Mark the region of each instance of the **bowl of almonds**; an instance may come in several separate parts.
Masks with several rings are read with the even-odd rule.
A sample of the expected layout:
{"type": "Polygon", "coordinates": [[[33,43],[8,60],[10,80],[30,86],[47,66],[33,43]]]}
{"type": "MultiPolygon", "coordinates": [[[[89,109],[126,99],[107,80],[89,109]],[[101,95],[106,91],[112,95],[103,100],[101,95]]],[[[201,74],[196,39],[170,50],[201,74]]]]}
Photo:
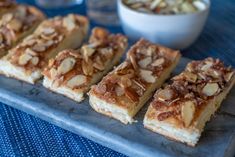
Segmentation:
{"type": "Polygon", "coordinates": [[[124,32],[128,35],[131,40],[136,40],[143,37],[155,43],[161,44],[174,49],[184,49],[190,46],[199,36],[202,31],[209,13],[210,4],[210,0],[118,0],[118,12],[119,16],[124,32]]]}

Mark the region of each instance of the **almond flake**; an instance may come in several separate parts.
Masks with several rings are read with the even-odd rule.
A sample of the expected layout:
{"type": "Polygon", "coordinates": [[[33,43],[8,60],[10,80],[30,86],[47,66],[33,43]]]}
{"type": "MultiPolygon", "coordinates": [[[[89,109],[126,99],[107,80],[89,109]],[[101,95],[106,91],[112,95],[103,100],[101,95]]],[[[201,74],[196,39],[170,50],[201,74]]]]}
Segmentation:
{"type": "Polygon", "coordinates": [[[202,72],[203,71],[206,71],[212,67],[213,63],[209,61],[207,61],[206,64],[201,67],[202,72]]]}
{"type": "Polygon", "coordinates": [[[152,62],[152,58],[151,57],[147,57],[143,59],[138,62],[138,63],[141,68],[145,68],[152,62]]]}
{"type": "Polygon", "coordinates": [[[8,14],[4,14],[2,17],[3,24],[4,22],[5,24],[11,21],[13,17],[13,14],[11,13],[6,13],[8,14]]]}
{"type": "Polygon", "coordinates": [[[165,61],[165,59],[163,58],[158,58],[160,59],[156,59],[151,65],[155,67],[155,66],[159,66],[163,64],[165,61]]]}
{"type": "Polygon", "coordinates": [[[119,86],[117,86],[116,85],[115,90],[117,96],[121,96],[124,95],[125,92],[123,88],[119,86]]]}
{"type": "Polygon", "coordinates": [[[93,55],[95,51],[96,50],[86,45],[84,45],[81,50],[82,50],[82,53],[86,62],[87,62],[89,57],[93,55]]]}
{"type": "Polygon", "coordinates": [[[202,93],[206,95],[207,96],[212,96],[216,94],[219,89],[219,87],[217,83],[207,83],[204,87],[203,86],[202,93]]]}
{"type": "Polygon", "coordinates": [[[121,78],[120,82],[117,83],[123,88],[126,88],[131,86],[132,85],[132,81],[128,78],[124,76],[122,77],[121,78]]]}
{"type": "Polygon", "coordinates": [[[21,65],[26,65],[32,58],[32,56],[27,53],[25,53],[21,55],[19,59],[19,62],[17,62],[21,65]]]}
{"type": "Polygon", "coordinates": [[[58,74],[57,70],[55,68],[51,68],[53,69],[50,69],[50,74],[51,78],[55,78],[58,74]]]}
{"type": "Polygon", "coordinates": [[[68,87],[73,88],[84,84],[85,82],[86,84],[87,78],[86,80],[86,76],[82,75],[77,75],[75,76],[68,81],[67,83],[68,87]]]}
{"type": "Polygon", "coordinates": [[[32,56],[36,56],[38,54],[29,48],[28,47],[25,51],[25,53],[26,53],[32,56]]]}
{"type": "Polygon", "coordinates": [[[73,15],[68,15],[67,17],[63,18],[63,26],[66,27],[68,31],[69,31],[73,30],[76,26],[75,19],[73,15]]]}
{"type": "Polygon", "coordinates": [[[140,75],[142,79],[148,83],[153,83],[157,80],[156,79],[152,74],[152,71],[140,69],[140,75]]]}
{"type": "Polygon", "coordinates": [[[69,57],[65,59],[61,62],[61,63],[58,68],[58,73],[60,74],[64,74],[68,72],[73,69],[74,65],[75,65],[76,61],[73,57],[69,57]]]}
{"type": "Polygon", "coordinates": [[[10,21],[7,25],[7,27],[8,27],[13,30],[18,32],[18,30],[19,32],[22,27],[22,22],[16,19],[14,19],[10,21]]]}
{"type": "Polygon", "coordinates": [[[34,45],[32,49],[33,50],[37,52],[44,52],[46,50],[46,46],[45,48],[44,44],[39,44],[39,43],[35,45],[34,45]]]}
{"type": "Polygon", "coordinates": [[[197,80],[197,75],[190,72],[185,71],[183,74],[183,75],[186,79],[187,81],[192,82],[196,82],[197,80]]]}
{"type": "Polygon", "coordinates": [[[82,61],[82,69],[84,74],[86,75],[90,75],[90,77],[93,73],[93,65],[91,60],[89,59],[88,58],[88,62],[87,62],[83,60],[82,61]]]}
{"type": "Polygon", "coordinates": [[[157,93],[157,96],[158,100],[162,101],[166,101],[171,100],[174,98],[174,91],[172,89],[168,88],[161,90],[157,93]]]}
{"type": "Polygon", "coordinates": [[[55,31],[55,29],[53,28],[47,27],[49,28],[43,28],[43,34],[48,35],[50,35],[54,33],[55,31]]]}
{"type": "Polygon", "coordinates": [[[225,81],[228,82],[230,81],[234,73],[235,72],[231,72],[224,75],[224,77],[225,81]]]}
{"type": "Polygon", "coordinates": [[[182,119],[184,123],[185,127],[188,127],[191,123],[193,119],[195,111],[195,106],[193,102],[191,101],[188,101],[184,102],[184,103],[181,108],[181,113],[182,119]]]}
{"type": "Polygon", "coordinates": [[[31,63],[34,65],[37,65],[39,62],[39,58],[38,57],[34,57],[31,59],[31,63]]]}
{"type": "Polygon", "coordinates": [[[137,65],[135,57],[133,53],[130,53],[129,56],[131,62],[134,69],[137,70],[138,70],[138,65],[137,65]]]}

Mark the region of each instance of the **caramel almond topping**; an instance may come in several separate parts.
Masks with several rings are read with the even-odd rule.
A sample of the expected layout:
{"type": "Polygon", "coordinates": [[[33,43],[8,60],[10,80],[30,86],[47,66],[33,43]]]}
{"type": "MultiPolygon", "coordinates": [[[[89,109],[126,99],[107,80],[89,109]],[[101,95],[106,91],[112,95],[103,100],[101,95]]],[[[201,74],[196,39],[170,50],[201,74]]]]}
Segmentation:
{"type": "Polygon", "coordinates": [[[151,65],[155,67],[155,66],[159,66],[163,64],[165,61],[165,59],[163,58],[158,58],[160,59],[156,59],[151,65]]]}
{"type": "Polygon", "coordinates": [[[216,94],[218,92],[219,88],[218,84],[216,83],[207,83],[202,90],[202,93],[206,95],[207,96],[212,96],[216,94]]]}
{"type": "Polygon", "coordinates": [[[152,76],[153,72],[148,70],[140,69],[140,75],[142,79],[148,83],[153,83],[157,80],[156,79],[153,75],[152,76]]]}
{"type": "Polygon", "coordinates": [[[87,79],[86,81],[86,76],[82,75],[77,75],[75,76],[68,81],[67,83],[68,87],[73,88],[77,86],[84,85],[82,84],[86,83],[87,79]]]}
{"type": "Polygon", "coordinates": [[[182,106],[181,111],[181,115],[185,126],[188,127],[191,123],[193,119],[195,111],[195,106],[193,102],[191,101],[186,101],[182,106]]]}
{"type": "Polygon", "coordinates": [[[73,69],[74,65],[75,65],[76,61],[73,57],[69,57],[65,59],[64,59],[58,68],[58,73],[60,74],[64,74],[68,72],[72,69],[73,69]]]}

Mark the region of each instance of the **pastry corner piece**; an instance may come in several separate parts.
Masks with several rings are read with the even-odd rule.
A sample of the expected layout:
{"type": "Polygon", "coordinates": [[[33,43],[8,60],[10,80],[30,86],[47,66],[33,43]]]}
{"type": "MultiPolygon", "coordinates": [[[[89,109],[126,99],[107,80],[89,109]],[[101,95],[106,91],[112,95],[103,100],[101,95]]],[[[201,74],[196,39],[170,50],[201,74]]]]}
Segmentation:
{"type": "Polygon", "coordinates": [[[59,51],[70,48],[76,48],[80,46],[88,31],[88,20],[84,17],[79,15],[71,14],[64,17],[59,16],[54,18],[43,21],[34,32],[30,35],[23,39],[23,41],[15,46],[14,48],[10,49],[7,55],[0,59],[0,73],[6,76],[11,77],[28,82],[33,84],[42,77],[42,71],[47,65],[49,59],[54,57],[59,51]]]}
{"type": "Polygon", "coordinates": [[[36,28],[45,18],[44,14],[39,10],[34,7],[25,5],[17,5],[13,11],[3,14],[1,18],[0,19],[0,57],[4,56],[7,52],[7,50],[8,50],[13,47],[25,37],[33,32],[36,28]]]}
{"type": "Polygon", "coordinates": [[[84,94],[89,90],[91,85],[96,83],[109,71],[119,62],[121,57],[124,53],[128,44],[127,39],[124,35],[118,34],[110,34],[107,30],[97,27],[93,29],[88,43],[83,45],[80,49],[76,50],[65,50],[61,52],[57,55],[55,59],[51,59],[47,68],[43,72],[44,76],[43,85],[47,88],[55,92],[66,96],[78,102],[82,101],[84,98],[84,94]]]}
{"type": "Polygon", "coordinates": [[[209,121],[211,117],[216,111],[220,106],[222,101],[226,96],[235,83],[235,79],[234,70],[230,67],[225,67],[223,63],[219,59],[208,58],[200,61],[193,61],[188,64],[183,72],[176,76],[172,78],[172,83],[163,88],[158,90],[154,95],[154,99],[151,103],[148,109],[144,119],[144,124],[145,128],[152,130],[152,131],[163,135],[169,138],[180,142],[185,143],[190,146],[195,146],[199,139],[207,121],[209,121]]]}
{"type": "Polygon", "coordinates": [[[128,51],[126,60],[106,76],[102,80],[98,85],[93,85],[89,93],[89,98],[90,104],[94,110],[98,112],[118,120],[125,124],[131,123],[135,121],[133,118],[145,103],[152,95],[152,93],[155,89],[160,87],[163,83],[169,76],[172,71],[176,66],[181,56],[179,52],[162,46],[153,44],[146,40],[141,39],[128,51]]]}

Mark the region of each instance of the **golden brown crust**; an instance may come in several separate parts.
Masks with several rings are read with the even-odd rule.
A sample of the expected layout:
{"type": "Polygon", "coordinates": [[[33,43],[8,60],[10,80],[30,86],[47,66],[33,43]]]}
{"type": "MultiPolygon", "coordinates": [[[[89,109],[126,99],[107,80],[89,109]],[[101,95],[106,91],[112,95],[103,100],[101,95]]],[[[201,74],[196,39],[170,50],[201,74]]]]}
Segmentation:
{"type": "Polygon", "coordinates": [[[11,12],[4,14],[0,20],[0,53],[6,51],[13,46],[25,36],[32,32],[41,21],[45,18],[42,12],[35,8],[36,7],[22,5],[18,5],[13,12],[11,12]]]}
{"type": "Polygon", "coordinates": [[[151,85],[156,82],[158,78],[165,72],[165,69],[171,66],[176,58],[179,58],[180,54],[179,52],[166,48],[162,46],[153,44],[143,39],[141,39],[128,51],[127,55],[127,59],[121,64],[112,72],[107,75],[98,85],[92,87],[90,94],[95,96],[109,103],[118,105],[128,110],[130,110],[139,103],[140,99],[151,85]]]}
{"type": "Polygon", "coordinates": [[[83,45],[80,50],[65,50],[61,52],[57,55],[55,59],[51,59],[48,66],[43,73],[46,77],[52,81],[55,86],[65,86],[75,91],[87,90],[92,79],[94,79],[94,75],[102,72],[106,70],[109,65],[116,56],[120,56],[124,53],[127,46],[127,38],[120,34],[111,34],[106,30],[102,28],[96,27],[92,31],[88,44],[83,45]]]}
{"type": "Polygon", "coordinates": [[[180,74],[172,78],[172,83],[159,90],[155,93],[154,99],[151,103],[151,108],[146,115],[148,119],[155,119],[159,121],[168,121],[172,123],[177,127],[184,128],[194,128],[197,123],[195,122],[201,114],[209,101],[214,99],[218,95],[228,88],[231,84],[232,79],[234,76],[234,70],[230,67],[225,67],[222,62],[217,59],[209,58],[200,61],[193,61],[187,65],[186,69],[180,74]]]}

